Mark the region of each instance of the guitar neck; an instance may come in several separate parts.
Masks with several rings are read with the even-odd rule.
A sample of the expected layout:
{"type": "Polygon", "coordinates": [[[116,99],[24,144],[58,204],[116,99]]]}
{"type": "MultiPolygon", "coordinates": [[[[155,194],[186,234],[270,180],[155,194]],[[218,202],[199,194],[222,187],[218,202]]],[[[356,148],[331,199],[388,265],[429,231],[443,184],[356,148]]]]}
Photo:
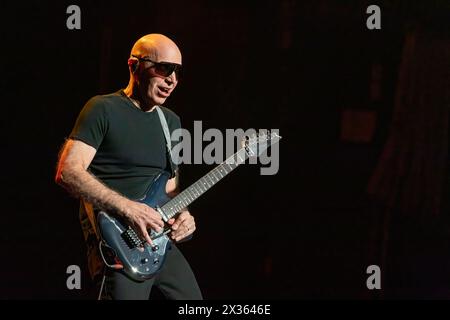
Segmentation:
{"type": "Polygon", "coordinates": [[[248,156],[245,148],[241,148],[241,149],[194,183],[189,187],[180,193],[160,208],[169,219],[173,217],[184,208],[185,208],[193,202],[237,167],[241,164],[244,163],[248,156]]]}

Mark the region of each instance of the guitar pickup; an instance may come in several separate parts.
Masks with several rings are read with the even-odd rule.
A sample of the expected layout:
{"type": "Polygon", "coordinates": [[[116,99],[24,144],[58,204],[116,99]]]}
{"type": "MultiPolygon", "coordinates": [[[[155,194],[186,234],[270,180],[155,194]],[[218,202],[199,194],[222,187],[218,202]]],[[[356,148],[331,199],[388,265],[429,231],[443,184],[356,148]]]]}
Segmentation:
{"type": "Polygon", "coordinates": [[[125,231],[121,234],[121,235],[123,239],[130,248],[132,249],[143,245],[144,242],[140,239],[136,232],[130,227],[125,231]]]}

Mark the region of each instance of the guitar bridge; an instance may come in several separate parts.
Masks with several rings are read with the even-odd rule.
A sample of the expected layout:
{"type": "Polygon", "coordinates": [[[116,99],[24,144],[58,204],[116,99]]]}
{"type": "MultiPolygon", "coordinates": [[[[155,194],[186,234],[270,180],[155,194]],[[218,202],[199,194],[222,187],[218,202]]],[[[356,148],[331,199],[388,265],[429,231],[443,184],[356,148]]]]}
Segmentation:
{"type": "Polygon", "coordinates": [[[143,245],[144,242],[140,239],[136,232],[130,227],[128,227],[128,229],[121,234],[122,237],[128,246],[132,249],[143,245]]]}

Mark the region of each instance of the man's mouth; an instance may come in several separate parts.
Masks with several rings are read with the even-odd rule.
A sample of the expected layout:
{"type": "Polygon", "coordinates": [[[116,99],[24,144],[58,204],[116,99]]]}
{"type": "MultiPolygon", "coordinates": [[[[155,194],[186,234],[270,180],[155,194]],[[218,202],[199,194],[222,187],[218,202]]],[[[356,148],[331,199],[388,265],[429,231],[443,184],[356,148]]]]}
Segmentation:
{"type": "Polygon", "coordinates": [[[168,88],[162,87],[158,87],[158,88],[160,92],[163,96],[168,97],[170,94],[170,89],[168,88]]]}

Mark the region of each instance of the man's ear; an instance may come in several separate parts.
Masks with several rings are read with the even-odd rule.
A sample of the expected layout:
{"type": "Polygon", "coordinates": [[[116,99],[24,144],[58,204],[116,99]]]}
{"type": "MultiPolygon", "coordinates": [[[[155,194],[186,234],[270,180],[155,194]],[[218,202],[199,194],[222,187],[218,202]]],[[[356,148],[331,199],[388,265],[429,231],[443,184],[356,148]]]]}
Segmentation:
{"type": "Polygon", "coordinates": [[[133,74],[137,71],[139,62],[139,60],[133,57],[131,59],[130,57],[128,61],[128,65],[130,69],[130,70],[133,74]]]}

